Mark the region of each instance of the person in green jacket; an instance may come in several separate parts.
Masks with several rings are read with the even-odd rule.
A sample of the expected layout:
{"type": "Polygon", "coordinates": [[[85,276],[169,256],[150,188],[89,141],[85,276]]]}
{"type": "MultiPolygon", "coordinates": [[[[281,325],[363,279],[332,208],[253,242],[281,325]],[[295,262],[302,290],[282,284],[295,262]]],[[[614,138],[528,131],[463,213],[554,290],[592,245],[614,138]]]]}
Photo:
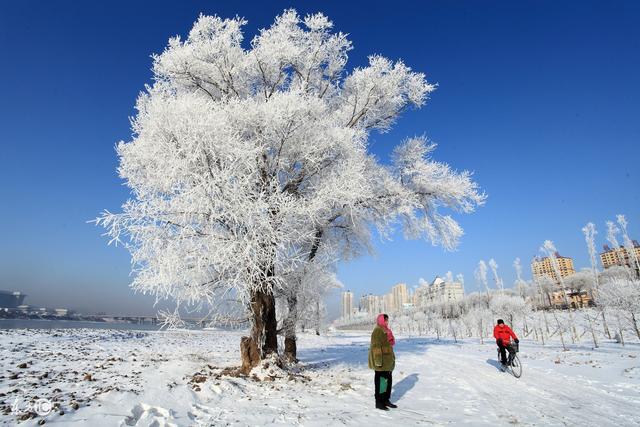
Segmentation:
{"type": "Polygon", "coordinates": [[[395,366],[395,355],[393,349],[393,345],[395,345],[395,339],[392,332],[388,326],[388,314],[379,314],[377,318],[377,324],[372,333],[368,359],[369,368],[375,370],[374,380],[376,408],[383,410],[388,410],[388,408],[397,408],[397,405],[390,402],[392,382],[392,372],[395,366]]]}

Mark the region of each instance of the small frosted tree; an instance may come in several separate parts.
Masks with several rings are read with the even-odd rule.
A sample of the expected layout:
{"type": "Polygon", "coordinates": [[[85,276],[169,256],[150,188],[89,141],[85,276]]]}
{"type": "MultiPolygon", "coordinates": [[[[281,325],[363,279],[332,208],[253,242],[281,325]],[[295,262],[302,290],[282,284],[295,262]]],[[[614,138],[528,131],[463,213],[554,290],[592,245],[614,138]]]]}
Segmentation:
{"type": "Polygon", "coordinates": [[[516,272],[516,276],[515,287],[519,295],[524,299],[526,298],[527,285],[526,281],[522,279],[522,269],[520,257],[516,257],[513,263],[513,266],[516,272]]]}
{"type": "Polygon", "coordinates": [[[554,280],[547,276],[548,275],[544,275],[539,277],[535,280],[537,287],[539,291],[543,306],[547,306],[551,307],[553,305],[551,296],[556,290],[557,286],[554,280]]]}
{"type": "Polygon", "coordinates": [[[594,281],[594,276],[590,269],[582,270],[575,273],[564,278],[565,286],[570,290],[574,292],[590,292],[594,289],[596,285],[594,281]]]}
{"type": "Polygon", "coordinates": [[[547,254],[551,262],[557,280],[560,285],[561,290],[564,302],[568,309],[569,317],[569,321],[571,328],[571,335],[573,343],[580,340],[576,329],[572,308],[569,300],[567,291],[564,280],[562,276],[557,258],[557,251],[555,246],[552,241],[546,240],[540,249],[547,254]]]}
{"type": "Polygon", "coordinates": [[[456,281],[462,285],[464,290],[464,275],[462,273],[458,273],[456,276],[456,281]]]}
{"type": "Polygon", "coordinates": [[[485,290],[487,295],[489,295],[489,292],[487,276],[487,266],[484,260],[479,260],[478,266],[474,272],[475,277],[479,287],[479,290],[481,285],[483,286],[485,290]]]}
{"type": "Polygon", "coordinates": [[[450,283],[454,282],[454,277],[452,272],[448,270],[444,276],[444,278],[445,282],[450,283]]]}
{"type": "MultiPolygon", "coordinates": [[[[640,326],[637,321],[640,317],[640,281],[636,280],[622,279],[614,279],[602,285],[600,292],[602,302],[607,308],[615,311],[617,316],[623,315],[628,320],[639,340],[640,338],[640,326]]],[[[623,328],[619,320],[619,333],[623,341],[623,328]]]]}
{"type": "MultiPolygon", "coordinates": [[[[596,286],[593,273],[590,268],[575,273],[565,278],[566,287],[577,293],[586,292],[594,293],[596,286]]],[[[581,310],[581,315],[587,322],[589,331],[591,335],[594,345],[594,349],[599,347],[597,340],[595,329],[596,321],[596,316],[593,311],[586,309],[581,310]]]]}
{"type": "MultiPolygon", "coordinates": [[[[606,221],[607,231],[607,239],[611,246],[616,252],[616,257],[617,265],[622,267],[626,267],[625,261],[623,256],[622,259],[617,251],[620,247],[620,245],[617,237],[620,232],[620,230],[614,222],[610,221],[606,221]]],[[[627,273],[629,278],[633,278],[633,273],[629,270],[627,273]]]]}
{"type": "Polygon", "coordinates": [[[631,274],[630,269],[626,266],[616,265],[605,269],[599,273],[598,278],[600,284],[604,284],[613,280],[621,279],[629,279],[631,274]]]}
{"type": "MultiPolygon", "coordinates": [[[[462,234],[462,228],[441,208],[470,213],[485,200],[468,172],[456,172],[445,164],[431,159],[435,146],[422,137],[408,139],[394,150],[390,165],[382,165],[367,149],[370,132],[388,132],[403,111],[423,105],[435,87],[400,61],[394,62],[378,55],[370,56],[368,65],[348,72],[346,65],[351,43],[345,34],[332,32],[332,23],[322,13],[303,17],[288,9],[248,44],[243,44],[244,19],[200,16],[185,40],[174,36],[163,53],[153,56],[153,83],[138,97],[131,141],[118,143],[119,173],[133,194],[119,214],[104,213],[96,222],[106,227],[112,241],[123,241],[132,256],[135,290],[176,301],[178,306],[206,303],[214,308],[231,295],[243,303],[251,323],[250,335],[242,340],[243,366],[248,369],[278,350],[276,296],[294,297],[308,270],[316,267],[321,249],[328,259],[348,259],[369,250],[371,227],[386,237],[398,223],[408,238],[423,238],[452,249],[462,234]]],[[[290,309],[299,302],[289,301],[290,309]]]]}
{"type": "Polygon", "coordinates": [[[623,243],[628,259],[628,263],[632,271],[632,278],[636,279],[640,279],[640,261],[636,255],[635,246],[628,234],[627,229],[628,224],[625,216],[620,214],[616,217],[621,229],[623,239],[623,243]]]}
{"type": "MultiPolygon", "coordinates": [[[[595,288],[592,293],[592,297],[597,305],[599,284],[600,285],[596,259],[595,236],[597,233],[595,224],[589,222],[582,229],[588,249],[591,267],[595,288]]],[[[604,331],[608,338],[611,338],[606,319],[606,316],[604,310],[601,306],[597,306],[602,318],[604,331]]]]}
{"type": "Polygon", "coordinates": [[[502,294],[504,290],[503,282],[497,272],[498,266],[497,262],[492,258],[489,261],[489,267],[490,267],[494,277],[494,281],[496,286],[496,289],[502,294]]]}
{"type": "Polygon", "coordinates": [[[501,295],[494,295],[491,299],[490,308],[495,317],[504,317],[508,319],[509,324],[513,327],[515,327],[514,322],[518,314],[522,315],[525,310],[525,302],[520,296],[501,295]]]}

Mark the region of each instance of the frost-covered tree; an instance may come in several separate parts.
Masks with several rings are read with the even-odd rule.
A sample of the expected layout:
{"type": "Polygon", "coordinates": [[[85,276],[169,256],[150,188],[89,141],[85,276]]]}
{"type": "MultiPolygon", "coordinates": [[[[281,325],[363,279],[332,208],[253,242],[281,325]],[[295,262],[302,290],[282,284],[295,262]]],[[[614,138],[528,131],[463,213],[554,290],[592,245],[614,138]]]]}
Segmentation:
{"type": "Polygon", "coordinates": [[[516,272],[516,276],[515,287],[517,290],[519,295],[524,299],[526,295],[527,289],[527,285],[526,281],[522,277],[522,269],[520,257],[516,257],[513,263],[513,266],[516,272]]]}
{"type": "Polygon", "coordinates": [[[607,239],[613,249],[618,249],[620,245],[618,241],[617,236],[620,232],[620,230],[613,221],[606,221],[607,231],[607,239]]]}
{"type": "MultiPolygon", "coordinates": [[[[592,273],[593,275],[593,281],[595,285],[595,289],[592,293],[592,297],[595,303],[597,303],[598,295],[598,289],[600,285],[596,258],[595,235],[597,234],[595,224],[589,222],[582,229],[588,249],[592,273]]],[[[610,338],[611,338],[606,319],[604,309],[600,306],[600,311],[603,323],[604,333],[610,338]]],[[[595,346],[597,347],[597,342],[595,346]]]]}
{"type": "Polygon", "coordinates": [[[525,312],[525,302],[521,297],[500,294],[498,295],[494,295],[491,299],[490,308],[495,317],[502,317],[507,318],[509,323],[514,327],[514,319],[517,315],[525,312]]]}
{"type": "Polygon", "coordinates": [[[490,267],[494,277],[494,281],[496,286],[496,289],[500,291],[500,293],[503,293],[504,288],[502,279],[500,277],[497,272],[498,266],[497,262],[492,258],[489,261],[489,267],[490,267]]]}
{"type": "Polygon", "coordinates": [[[488,282],[487,277],[487,266],[484,260],[479,260],[478,266],[474,272],[474,275],[479,286],[483,286],[487,294],[489,294],[488,282]]]}
{"type": "Polygon", "coordinates": [[[595,285],[596,289],[598,287],[597,266],[596,256],[595,237],[597,233],[595,226],[596,225],[590,222],[582,228],[582,230],[585,236],[585,240],[587,245],[591,267],[592,272],[595,285]]]}
{"type": "Polygon", "coordinates": [[[300,270],[300,275],[292,275],[284,288],[276,292],[276,300],[281,302],[279,308],[284,339],[284,356],[291,361],[297,360],[296,327],[301,324],[305,326],[312,326],[318,335],[321,328],[321,324],[324,311],[324,297],[330,290],[343,287],[331,269],[327,266],[320,263],[310,263],[300,270]]]}
{"type": "Polygon", "coordinates": [[[462,285],[463,293],[463,294],[466,293],[465,283],[464,280],[464,276],[462,273],[458,273],[456,276],[456,281],[462,285]]]}
{"type": "Polygon", "coordinates": [[[569,313],[569,317],[572,335],[572,340],[575,342],[579,340],[579,337],[576,330],[571,305],[569,301],[566,287],[562,276],[557,258],[557,249],[551,240],[545,240],[540,250],[546,253],[550,260],[557,280],[560,285],[565,305],[568,307],[569,313]]]}
{"type": "Polygon", "coordinates": [[[630,270],[627,266],[616,265],[605,269],[598,275],[598,279],[600,284],[606,283],[616,279],[628,279],[632,274],[630,270]]]}
{"type": "Polygon", "coordinates": [[[561,289],[564,302],[567,307],[570,306],[567,292],[564,281],[562,276],[557,258],[558,253],[553,242],[549,240],[545,240],[542,247],[540,249],[549,259],[551,263],[557,283],[559,283],[561,289]]]}
{"type": "MultiPolygon", "coordinates": [[[[636,280],[622,279],[614,279],[603,284],[600,290],[600,297],[602,302],[608,309],[615,310],[622,313],[628,320],[637,336],[640,340],[640,326],[638,322],[640,315],[640,281],[636,280]]],[[[622,328],[621,326],[619,332],[622,338],[622,328]]]]}
{"type": "Polygon", "coordinates": [[[243,42],[244,19],[200,16],[186,38],[172,37],[164,51],[153,57],[153,81],[137,99],[132,141],[118,143],[119,172],[132,194],[119,214],[104,213],[96,222],[106,227],[113,241],[123,241],[132,256],[135,290],[176,301],[178,306],[205,303],[214,307],[230,296],[242,301],[252,325],[250,336],[242,340],[243,358],[254,366],[260,358],[278,351],[276,296],[291,297],[321,253],[320,269],[326,268],[325,260],[348,259],[369,249],[372,227],[386,237],[398,223],[408,238],[423,238],[450,249],[456,245],[463,231],[452,217],[441,212],[442,208],[469,213],[485,200],[468,172],[456,172],[446,164],[431,159],[435,146],[422,137],[408,139],[395,148],[390,164],[381,164],[368,150],[369,133],[389,131],[404,110],[422,106],[435,87],[403,63],[373,54],[367,66],[347,71],[346,64],[352,45],[345,34],[332,31],[332,23],[322,13],[303,17],[288,9],[248,44],[243,42]]]}
{"type": "Polygon", "coordinates": [[[623,240],[623,244],[627,254],[629,266],[631,267],[632,272],[639,272],[636,274],[631,274],[634,279],[640,278],[638,274],[640,274],[640,261],[636,255],[635,246],[628,234],[627,229],[628,224],[625,215],[617,215],[617,221],[620,226],[622,234],[623,240]]]}
{"type": "Polygon", "coordinates": [[[448,270],[444,276],[444,278],[445,282],[450,283],[454,282],[454,277],[452,272],[448,270]]]}
{"type": "Polygon", "coordinates": [[[564,281],[567,288],[575,292],[592,291],[596,285],[594,281],[594,277],[592,271],[589,269],[585,269],[577,272],[564,278],[564,281]]]}
{"type": "Polygon", "coordinates": [[[536,282],[542,301],[542,305],[553,306],[551,295],[557,290],[557,286],[554,280],[546,275],[537,278],[536,282]]]}

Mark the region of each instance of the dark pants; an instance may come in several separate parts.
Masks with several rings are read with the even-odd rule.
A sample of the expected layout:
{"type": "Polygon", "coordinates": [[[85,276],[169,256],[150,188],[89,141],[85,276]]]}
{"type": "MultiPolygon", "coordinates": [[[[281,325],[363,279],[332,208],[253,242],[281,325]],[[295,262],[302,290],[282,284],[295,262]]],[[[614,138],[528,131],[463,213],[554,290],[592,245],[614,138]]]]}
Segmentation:
{"type": "Polygon", "coordinates": [[[501,344],[498,344],[498,345],[500,352],[501,359],[501,363],[506,365],[507,364],[507,360],[506,351],[510,352],[509,353],[509,362],[512,358],[516,351],[515,351],[515,350],[511,344],[511,343],[506,346],[501,344]]]}
{"type": "Polygon", "coordinates": [[[376,404],[384,404],[389,401],[391,396],[392,378],[392,371],[375,371],[374,381],[375,393],[376,404]],[[385,390],[381,393],[380,387],[381,379],[385,378],[387,382],[387,386],[385,390]]]}

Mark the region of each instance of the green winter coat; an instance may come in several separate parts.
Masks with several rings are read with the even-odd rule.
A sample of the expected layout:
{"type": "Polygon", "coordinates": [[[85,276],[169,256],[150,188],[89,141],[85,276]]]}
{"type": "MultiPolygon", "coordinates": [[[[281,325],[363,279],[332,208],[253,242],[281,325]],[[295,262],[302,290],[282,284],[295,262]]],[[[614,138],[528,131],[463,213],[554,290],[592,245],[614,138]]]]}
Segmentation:
{"type": "Polygon", "coordinates": [[[395,355],[392,347],[383,328],[376,326],[373,331],[371,337],[371,343],[369,351],[368,360],[369,368],[378,371],[393,371],[395,364],[395,355]]]}

